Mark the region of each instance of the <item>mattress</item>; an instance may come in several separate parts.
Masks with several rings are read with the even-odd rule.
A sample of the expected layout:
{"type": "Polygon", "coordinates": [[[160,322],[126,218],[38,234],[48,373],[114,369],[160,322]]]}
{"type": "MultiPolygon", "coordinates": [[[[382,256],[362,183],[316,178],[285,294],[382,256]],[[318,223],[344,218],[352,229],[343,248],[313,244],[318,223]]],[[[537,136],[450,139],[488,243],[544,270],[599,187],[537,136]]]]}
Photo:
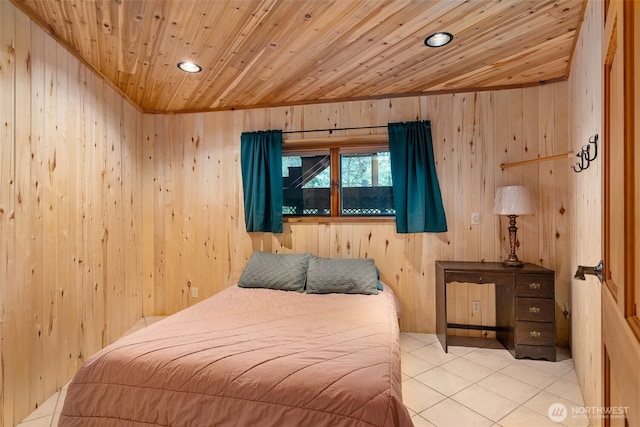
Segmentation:
{"type": "Polygon", "coordinates": [[[377,295],[311,294],[265,289],[249,289],[232,286],[216,295],[144,329],[123,338],[99,352],[85,362],[70,384],[60,419],[60,426],[155,425],[166,426],[412,426],[409,414],[402,402],[397,301],[389,287],[377,295]]]}

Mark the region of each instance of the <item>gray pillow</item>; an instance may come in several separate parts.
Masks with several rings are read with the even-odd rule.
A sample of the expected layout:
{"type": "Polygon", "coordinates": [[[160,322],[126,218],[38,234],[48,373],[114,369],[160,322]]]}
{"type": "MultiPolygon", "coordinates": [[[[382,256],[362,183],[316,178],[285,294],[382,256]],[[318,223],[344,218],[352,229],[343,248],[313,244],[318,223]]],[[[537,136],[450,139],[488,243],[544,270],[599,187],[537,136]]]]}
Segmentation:
{"type": "Polygon", "coordinates": [[[311,256],[308,267],[307,276],[307,293],[337,293],[360,294],[377,294],[377,275],[374,259],[334,259],[311,256]]]}
{"type": "Polygon", "coordinates": [[[273,254],[260,251],[256,251],[251,256],[247,263],[239,280],[238,286],[248,288],[266,288],[291,291],[304,292],[308,264],[311,254],[273,254]]]}

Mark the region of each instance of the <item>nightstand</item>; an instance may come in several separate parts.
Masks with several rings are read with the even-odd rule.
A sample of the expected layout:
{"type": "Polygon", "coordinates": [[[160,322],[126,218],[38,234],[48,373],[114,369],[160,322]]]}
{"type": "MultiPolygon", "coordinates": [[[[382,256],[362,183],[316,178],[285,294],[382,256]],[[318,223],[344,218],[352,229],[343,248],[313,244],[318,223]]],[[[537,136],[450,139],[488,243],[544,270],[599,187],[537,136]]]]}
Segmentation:
{"type": "Polygon", "coordinates": [[[521,267],[506,267],[499,263],[436,261],[436,332],[445,352],[447,352],[447,328],[495,330],[498,339],[512,354],[516,358],[526,358],[556,360],[555,329],[554,271],[528,263],[521,267]],[[451,282],[482,283],[495,283],[496,301],[496,327],[447,323],[446,302],[446,284],[451,282]]]}

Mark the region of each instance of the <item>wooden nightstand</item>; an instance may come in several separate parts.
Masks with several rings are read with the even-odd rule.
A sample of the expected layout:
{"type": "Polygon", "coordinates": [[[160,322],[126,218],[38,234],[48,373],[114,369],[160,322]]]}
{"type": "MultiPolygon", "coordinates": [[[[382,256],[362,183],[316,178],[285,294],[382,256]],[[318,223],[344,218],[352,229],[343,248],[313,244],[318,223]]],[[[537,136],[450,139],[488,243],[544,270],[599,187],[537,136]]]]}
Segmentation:
{"type": "Polygon", "coordinates": [[[532,264],[526,264],[522,267],[504,267],[502,263],[436,261],[436,332],[445,352],[447,352],[447,328],[495,330],[499,341],[517,358],[528,357],[538,359],[556,360],[555,335],[554,271],[532,264]],[[447,322],[446,303],[446,286],[448,282],[485,283],[496,283],[496,327],[453,324],[447,322]]]}

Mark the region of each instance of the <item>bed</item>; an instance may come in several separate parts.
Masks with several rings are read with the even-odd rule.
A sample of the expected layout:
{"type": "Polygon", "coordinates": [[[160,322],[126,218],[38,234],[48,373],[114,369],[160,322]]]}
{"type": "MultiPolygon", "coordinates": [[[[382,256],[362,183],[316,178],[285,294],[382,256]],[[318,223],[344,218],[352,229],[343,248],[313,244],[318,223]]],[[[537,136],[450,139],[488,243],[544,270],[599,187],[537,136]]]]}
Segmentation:
{"type": "Polygon", "coordinates": [[[242,287],[233,285],[216,295],[144,329],[122,338],[87,360],[69,385],[59,426],[137,425],[187,426],[412,426],[409,414],[402,402],[397,299],[386,285],[377,294],[345,293],[318,293],[257,287],[242,287]]]}

